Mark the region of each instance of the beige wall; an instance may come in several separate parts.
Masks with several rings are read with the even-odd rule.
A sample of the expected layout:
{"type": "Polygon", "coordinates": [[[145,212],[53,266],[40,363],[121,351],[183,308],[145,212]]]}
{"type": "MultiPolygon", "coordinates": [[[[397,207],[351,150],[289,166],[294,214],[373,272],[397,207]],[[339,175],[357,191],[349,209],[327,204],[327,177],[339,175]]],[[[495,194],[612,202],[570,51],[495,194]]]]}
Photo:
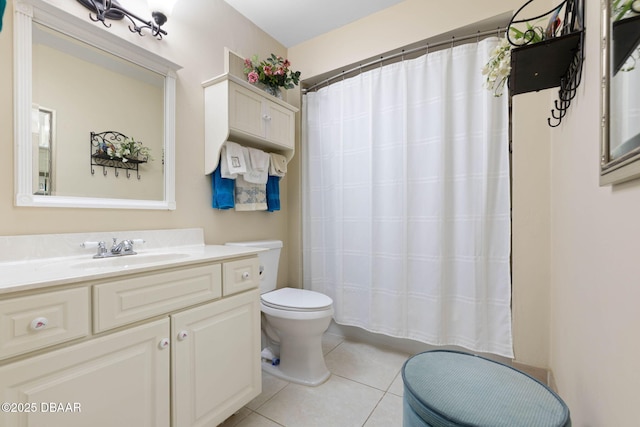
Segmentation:
{"type": "MultiPolygon", "coordinates": [[[[204,133],[203,93],[201,82],[224,72],[223,50],[225,46],[236,52],[249,56],[256,53],[263,57],[272,52],[284,56],[286,49],[221,0],[186,0],[177,3],[173,15],[165,26],[169,34],[164,40],[158,41],[149,36],[143,37],[130,33],[124,22],[114,24],[111,29],[104,29],[100,23],[95,24],[96,31],[110,31],[151,50],[184,67],[178,73],[177,89],[176,158],[176,191],[177,209],[173,211],[69,209],[15,207],[13,200],[13,144],[12,53],[13,10],[12,1],[8,1],[0,37],[0,94],[0,143],[4,149],[0,161],[0,235],[7,235],[93,231],[203,227],[207,243],[222,243],[226,241],[271,238],[286,240],[288,231],[287,208],[275,213],[218,211],[211,208],[210,179],[203,173],[204,133]]],[[[49,1],[87,20],[88,11],[77,3],[64,0],[49,1]]],[[[126,7],[142,16],[147,16],[145,0],[129,0],[126,7]]],[[[282,202],[286,207],[288,177],[284,177],[281,190],[282,202]]],[[[287,270],[283,268],[279,278],[280,284],[288,283],[287,270]]],[[[77,89],[87,91],[95,88],[82,87],[77,89]]],[[[77,167],[89,168],[84,162],[77,167]]],[[[98,93],[97,100],[104,95],[98,93]]]]}
{"type": "Polygon", "coordinates": [[[580,91],[562,127],[552,133],[551,194],[552,213],[551,314],[551,364],[560,390],[574,412],[577,426],[628,426],[638,424],[637,410],[640,404],[638,357],[640,350],[638,327],[640,323],[640,282],[637,268],[640,236],[640,180],[617,186],[598,187],[599,150],[599,23],[598,18],[599,4],[598,0],[587,0],[587,58],[580,91]]]}

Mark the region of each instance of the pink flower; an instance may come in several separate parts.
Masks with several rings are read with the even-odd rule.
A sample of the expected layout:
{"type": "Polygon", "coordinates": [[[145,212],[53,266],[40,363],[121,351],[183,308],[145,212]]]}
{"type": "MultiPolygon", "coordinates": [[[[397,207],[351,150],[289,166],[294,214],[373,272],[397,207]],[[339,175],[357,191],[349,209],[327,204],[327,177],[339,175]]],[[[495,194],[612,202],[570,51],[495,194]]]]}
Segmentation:
{"type": "Polygon", "coordinates": [[[253,66],[251,59],[247,58],[244,61],[244,63],[245,67],[250,68],[254,67],[253,66]]]}
{"type": "Polygon", "coordinates": [[[278,67],[278,69],[276,70],[274,74],[277,75],[284,75],[285,73],[284,69],[282,67],[278,67]]]}
{"type": "Polygon", "coordinates": [[[290,63],[288,59],[285,59],[283,65],[286,68],[290,67],[291,64],[290,63]]]}
{"type": "Polygon", "coordinates": [[[258,81],[259,77],[258,73],[254,71],[252,71],[247,75],[249,83],[255,83],[258,81]]]}
{"type": "Polygon", "coordinates": [[[272,67],[267,65],[265,65],[263,69],[264,74],[268,76],[271,75],[272,75],[272,67]]]}

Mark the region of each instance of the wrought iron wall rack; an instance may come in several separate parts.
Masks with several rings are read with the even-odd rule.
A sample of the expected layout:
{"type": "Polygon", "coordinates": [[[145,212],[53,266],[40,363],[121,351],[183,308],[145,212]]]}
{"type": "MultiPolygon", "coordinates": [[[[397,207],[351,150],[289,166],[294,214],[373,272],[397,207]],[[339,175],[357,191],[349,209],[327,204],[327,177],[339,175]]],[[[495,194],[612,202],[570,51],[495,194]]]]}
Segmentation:
{"type": "Polygon", "coordinates": [[[120,132],[112,131],[107,131],[98,133],[90,132],[90,161],[91,175],[95,174],[94,166],[101,166],[103,169],[103,175],[107,177],[107,168],[115,168],[114,174],[117,178],[119,175],[119,169],[125,170],[127,179],[131,177],[131,171],[135,171],[138,180],[142,178],[139,172],[139,165],[147,162],[147,159],[125,158],[121,158],[109,153],[108,148],[113,147],[126,141],[128,137],[120,132]]]}
{"type": "Polygon", "coordinates": [[[559,126],[576,94],[581,81],[584,58],[584,0],[564,0],[548,12],[528,19],[517,19],[520,12],[534,0],[529,0],[515,13],[507,29],[507,38],[514,47],[511,52],[511,73],[509,79],[509,96],[551,88],[559,87],[558,96],[551,111],[551,117],[547,119],[549,127],[559,126]],[[528,23],[531,28],[525,31],[521,40],[515,42],[510,35],[513,24],[528,23]],[[531,21],[542,20],[549,16],[547,28],[531,26],[531,21]],[[534,30],[545,35],[542,41],[534,42],[533,37],[534,30]],[[564,8],[563,19],[558,13],[564,8]]]}

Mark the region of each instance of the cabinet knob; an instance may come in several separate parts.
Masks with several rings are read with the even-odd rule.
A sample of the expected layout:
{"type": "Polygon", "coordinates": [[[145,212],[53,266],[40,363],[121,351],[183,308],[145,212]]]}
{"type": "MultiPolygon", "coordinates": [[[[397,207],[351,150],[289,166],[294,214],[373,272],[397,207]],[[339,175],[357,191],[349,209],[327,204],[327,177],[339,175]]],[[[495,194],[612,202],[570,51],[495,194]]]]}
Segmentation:
{"type": "Polygon", "coordinates": [[[183,330],[179,332],[177,337],[179,341],[183,341],[188,338],[189,333],[185,330],[183,330]]]}
{"type": "Polygon", "coordinates": [[[31,322],[30,326],[32,330],[37,331],[42,330],[46,328],[48,324],[48,319],[45,317],[38,317],[34,319],[31,322]]]}
{"type": "Polygon", "coordinates": [[[245,280],[249,279],[250,277],[250,273],[248,272],[243,272],[242,275],[242,279],[245,280]]]}
{"type": "Polygon", "coordinates": [[[266,114],[264,114],[263,117],[263,119],[268,121],[271,120],[271,116],[270,116],[266,114]]]}
{"type": "Polygon", "coordinates": [[[163,338],[159,343],[159,347],[161,350],[169,347],[170,341],[168,338],[163,338]]]}

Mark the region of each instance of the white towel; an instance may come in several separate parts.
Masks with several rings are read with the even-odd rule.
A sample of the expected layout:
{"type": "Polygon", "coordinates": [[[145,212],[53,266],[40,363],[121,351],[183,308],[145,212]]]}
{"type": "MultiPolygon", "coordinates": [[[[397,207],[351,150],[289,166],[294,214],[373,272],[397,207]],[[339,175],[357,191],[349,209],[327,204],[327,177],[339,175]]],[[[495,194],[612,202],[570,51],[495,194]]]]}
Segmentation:
{"type": "Polygon", "coordinates": [[[237,174],[233,174],[229,172],[229,168],[228,164],[229,164],[227,155],[226,144],[223,144],[221,149],[220,158],[220,172],[222,178],[233,179],[237,179],[237,174]]]}
{"type": "Polygon", "coordinates": [[[267,210],[266,188],[266,184],[260,184],[250,183],[245,180],[242,175],[239,175],[236,180],[235,185],[235,211],[263,211],[267,210]]]}
{"type": "Polygon", "coordinates": [[[230,141],[226,141],[223,147],[226,161],[221,166],[221,173],[223,178],[235,178],[235,175],[247,173],[248,167],[248,163],[244,155],[244,147],[236,143],[230,141]]]}
{"type": "Polygon", "coordinates": [[[287,160],[285,156],[271,152],[270,156],[270,160],[269,175],[273,176],[284,177],[287,171],[287,160]]]}
{"type": "Polygon", "coordinates": [[[245,162],[247,165],[247,170],[243,175],[245,181],[256,184],[266,185],[268,178],[269,159],[270,157],[266,152],[252,148],[248,148],[242,147],[245,158],[245,162]]]}

